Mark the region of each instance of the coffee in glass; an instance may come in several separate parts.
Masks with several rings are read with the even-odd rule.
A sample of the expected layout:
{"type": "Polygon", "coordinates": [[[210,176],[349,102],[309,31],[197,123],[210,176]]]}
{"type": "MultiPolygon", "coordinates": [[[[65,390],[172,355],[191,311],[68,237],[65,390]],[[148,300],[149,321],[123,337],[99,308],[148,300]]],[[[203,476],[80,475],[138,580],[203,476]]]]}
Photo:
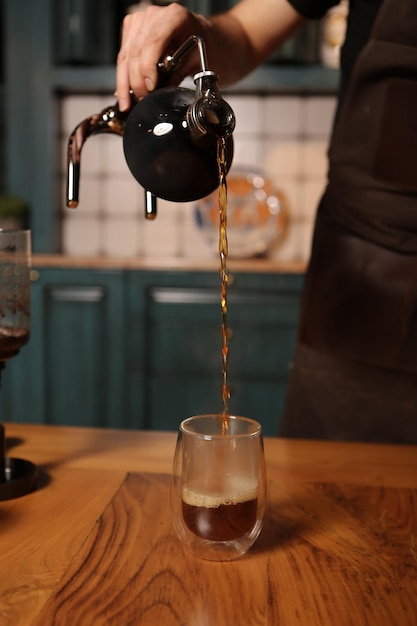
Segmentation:
{"type": "Polygon", "coordinates": [[[259,423],[248,418],[213,414],[192,417],[185,420],[180,425],[174,462],[171,496],[174,524],[179,536],[196,555],[211,560],[231,560],[245,553],[255,541],[261,531],[266,503],[265,467],[263,450],[262,429],[259,423]]]}

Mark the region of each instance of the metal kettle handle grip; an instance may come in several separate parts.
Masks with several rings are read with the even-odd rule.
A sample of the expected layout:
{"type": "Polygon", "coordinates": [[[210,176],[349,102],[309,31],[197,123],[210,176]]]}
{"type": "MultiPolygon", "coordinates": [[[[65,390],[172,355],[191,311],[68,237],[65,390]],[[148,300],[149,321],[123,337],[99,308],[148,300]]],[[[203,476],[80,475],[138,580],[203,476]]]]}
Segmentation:
{"type": "Polygon", "coordinates": [[[194,46],[197,46],[199,54],[200,60],[201,71],[207,71],[207,63],[205,45],[203,40],[199,35],[194,35],[188,38],[174,53],[168,55],[163,59],[160,60],[157,65],[158,70],[162,73],[168,73],[174,71],[179,65],[183,56],[189,52],[194,46]]]}

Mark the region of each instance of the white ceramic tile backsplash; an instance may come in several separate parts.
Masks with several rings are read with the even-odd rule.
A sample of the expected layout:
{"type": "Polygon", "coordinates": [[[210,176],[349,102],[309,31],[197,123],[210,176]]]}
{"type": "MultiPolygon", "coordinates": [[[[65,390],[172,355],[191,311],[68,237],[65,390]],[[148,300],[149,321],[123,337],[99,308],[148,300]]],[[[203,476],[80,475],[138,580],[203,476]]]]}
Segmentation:
{"type": "Polygon", "coordinates": [[[261,165],[263,154],[263,150],[258,137],[255,136],[247,138],[236,133],[234,145],[234,155],[232,167],[255,167],[253,166],[261,167],[261,165]]]}
{"type": "Polygon", "coordinates": [[[138,251],[141,247],[143,233],[138,219],[124,218],[116,216],[106,219],[102,221],[102,241],[103,249],[107,255],[128,258],[136,256],[138,251]]]}
{"type": "Polygon", "coordinates": [[[93,114],[97,113],[107,105],[115,100],[113,95],[111,99],[106,96],[105,100],[100,96],[89,96],[82,95],[78,96],[73,96],[62,98],[61,103],[61,125],[63,133],[67,135],[84,119],[93,114]]]}
{"type": "Polygon", "coordinates": [[[102,208],[105,215],[109,217],[121,217],[142,218],[144,214],[144,194],[143,190],[132,177],[128,172],[116,176],[109,176],[101,180],[102,189],[103,203],[102,208]]]}
{"type": "Polygon", "coordinates": [[[277,136],[298,137],[300,130],[300,123],[302,111],[302,99],[295,97],[287,97],[271,96],[263,99],[263,113],[262,118],[263,122],[262,129],[262,133],[267,136],[277,136]]]}
{"type": "Polygon", "coordinates": [[[310,137],[327,137],[330,133],[332,127],[336,104],[335,98],[327,97],[310,97],[303,100],[304,113],[301,117],[300,122],[300,128],[301,132],[310,137]]]}
{"type": "Polygon", "coordinates": [[[327,171],[327,141],[323,139],[315,139],[311,140],[308,138],[300,143],[301,149],[301,162],[300,164],[303,177],[307,179],[316,178],[323,180],[325,178],[327,171]]]}
{"type": "Polygon", "coordinates": [[[261,126],[262,114],[262,100],[255,96],[247,96],[243,97],[235,96],[228,96],[227,100],[234,111],[236,119],[235,133],[243,136],[247,135],[254,136],[258,136],[262,130],[261,126]]]}
{"type": "Polygon", "coordinates": [[[97,138],[103,141],[102,147],[103,165],[107,171],[111,173],[112,176],[118,173],[122,174],[126,176],[128,174],[134,183],[134,180],[129,171],[125,159],[123,149],[123,142],[122,138],[116,135],[104,135],[97,138]]]}
{"type": "Polygon", "coordinates": [[[285,178],[297,178],[299,173],[302,162],[301,158],[302,143],[293,138],[273,138],[265,137],[264,144],[265,155],[262,164],[268,174],[275,182],[279,187],[281,184],[281,180],[285,178]]]}
{"type": "MultiPolygon", "coordinates": [[[[89,137],[82,151],[80,195],[79,209],[73,210],[67,209],[62,200],[63,253],[78,255],[102,255],[131,257],[135,255],[209,257],[216,253],[210,248],[196,224],[193,204],[176,204],[158,200],[158,217],[152,222],[145,220],[143,191],[130,174],[124,159],[122,138],[110,135],[89,137]]],[[[328,138],[331,131],[335,109],[335,97],[255,96],[232,96],[226,97],[236,115],[234,168],[242,166],[264,170],[287,198],[291,216],[290,227],[286,237],[270,250],[270,257],[283,260],[306,260],[309,255],[315,211],[326,182],[328,138]]],[[[114,101],[114,95],[103,96],[73,96],[62,99],[62,177],[65,178],[65,153],[69,134],[81,120],[99,111],[114,101]]]]}
{"type": "Polygon", "coordinates": [[[147,256],[159,257],[164,256],[172,257],[181,255],[180,246],[181,239],[180,234],[180,229],[182,221],[181,216],[181,206],[162,200],[158,200],[158,214],[155,220],[146,220],[144,217],[141,222],[138,222],[138,227],[143,229],[144,243],[142,253],[147,256]]]}
{"type": "Polygon", "coordinates": [[[102,236],[101,221],[86,216],[81,214],[69,213],[63,222],[63,249],[65,253],[82,256],[95,256],[102,253],[102,245],[101,240],[102,236]]]}

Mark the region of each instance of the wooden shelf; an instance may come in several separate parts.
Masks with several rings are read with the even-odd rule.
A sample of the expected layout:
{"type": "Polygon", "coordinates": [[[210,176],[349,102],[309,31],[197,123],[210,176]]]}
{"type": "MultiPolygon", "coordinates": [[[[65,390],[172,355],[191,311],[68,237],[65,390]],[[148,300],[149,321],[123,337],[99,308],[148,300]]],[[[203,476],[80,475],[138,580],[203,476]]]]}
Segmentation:
{"type": "MultiPolygon", "coordinates": [[[[34,269],[51,268],[114,270],[146,270],[167,272],[174,271],[194,272],[199,271],[218,272],[218,260],[205,258],[161,257],[135,257],[123,258],[100,256],[102,257],[72,256],[57,254],[33,254],[32,259],[32,265],[34,269]]],[[[270,274],[304,274],[306,267],[306,263],[301,261],[287,262],[276,261],[265,258],[254,258],[250,259],[229,259],[229,269],[234,272],[270,274]]]]}
{"type": "Polygon", "coordinates": [[[53,69],[52,78],[53,90],[64,93],[99,93],[113,93],[116,85],[116,67],[104,65],[102,66],[61,66],[53,69]]]}
{"type": "Polygon", "coordinates": [[[333,94],[337,92],[339,81],[339,71],[317,65],[264,65],[253,72],[228,90],[223,90],[236,93],[249,94],[253,93],[269,95],[278,94],[333,94]]]}
{"type": "MultiPolygon", "coordinates": [[[[257,69],[235,85],[221,90],[226,93],[243,94],[264,94],[268,95],[279,94],[327,94],[336,93],[339,80],[339,71],[316,65],[290,65],[286,66],[276,65],[266,65],[257,69]]],[[[113,93],[116,83],[116,71],[114,66],[62,66],[54,68],[52,77],[53,90],[64,93],[79,92],[86,93],[113,93]]]]}

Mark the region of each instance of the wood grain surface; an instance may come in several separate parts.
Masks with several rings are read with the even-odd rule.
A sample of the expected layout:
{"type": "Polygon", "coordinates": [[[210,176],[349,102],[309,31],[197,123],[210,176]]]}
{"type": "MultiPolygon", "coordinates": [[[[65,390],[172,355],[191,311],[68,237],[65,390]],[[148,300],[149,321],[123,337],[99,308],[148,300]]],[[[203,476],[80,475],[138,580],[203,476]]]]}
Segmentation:
{"type": "Polygon", "coordinates": [[[202,624],[224,625],[305,624],[312,626],[414,624],[417,616],[417,562],[414,550],[414,525],[417,518],[417,496],[413,490],[338,485],[323,483],[292,484],[284,490],[275,487],[275,481],[270,482],[270,507],[263,534],[253,549],[241,560],[226,564],[201,561],[188,553],[179,542],[172,529],[169,506],[169,476],[130,474],[100,518],[36,622],[36,626],[86,624],[163,625],[202,624]]]}
{"type": "MultiPolygon", "coordinates": [[[[185,271],[190,272],[201,271],[218,272],[218,261],[215,255],[211,258],[197,257],[169,257],[147,256],[130,257],[88,256],[70,256],[59,254],[32,254],[32,265],[35,270],[46,268],[112,269],[170,271],[185,271]]],[[[284,273],[292,273],[299,274],[305,272],[306,263],[299,261],[278,261],[261,258],[251,258],[249,259],[230,259],[228,264],[231,271],[237,272],[284,273]]]]}
{"type": "Polygon", "coordinates": [[[31,425],[6,424],[7,455],[28,459],[38,465],[40,478],[37,491],[21,498],[0,503],[0,626],[235,626],[417,626],[417,447],[265,439],[268,482],[268,510],[262,535],[246,556],[230,563],[213,563],[200,560],[186,551],[173,532],[169,503],[169,480],[176,437],[175,433],[122,431],[31,425]]]}
{"type": "Polygon", "coordinates": [[[38,613],[68,568],[69,564],[87,535],[103,511],[103,502],[109,502],[124,479],[125,473],[109,474],[104,482],[102,471],[89,470],[87,475],[84,470],[71,469],[63,471],[56,470],[53,478],[41,484],[37,492],[17,499],[0,503],[0,626],[28,625],[32,623],[32,617],[38,613]]]}

